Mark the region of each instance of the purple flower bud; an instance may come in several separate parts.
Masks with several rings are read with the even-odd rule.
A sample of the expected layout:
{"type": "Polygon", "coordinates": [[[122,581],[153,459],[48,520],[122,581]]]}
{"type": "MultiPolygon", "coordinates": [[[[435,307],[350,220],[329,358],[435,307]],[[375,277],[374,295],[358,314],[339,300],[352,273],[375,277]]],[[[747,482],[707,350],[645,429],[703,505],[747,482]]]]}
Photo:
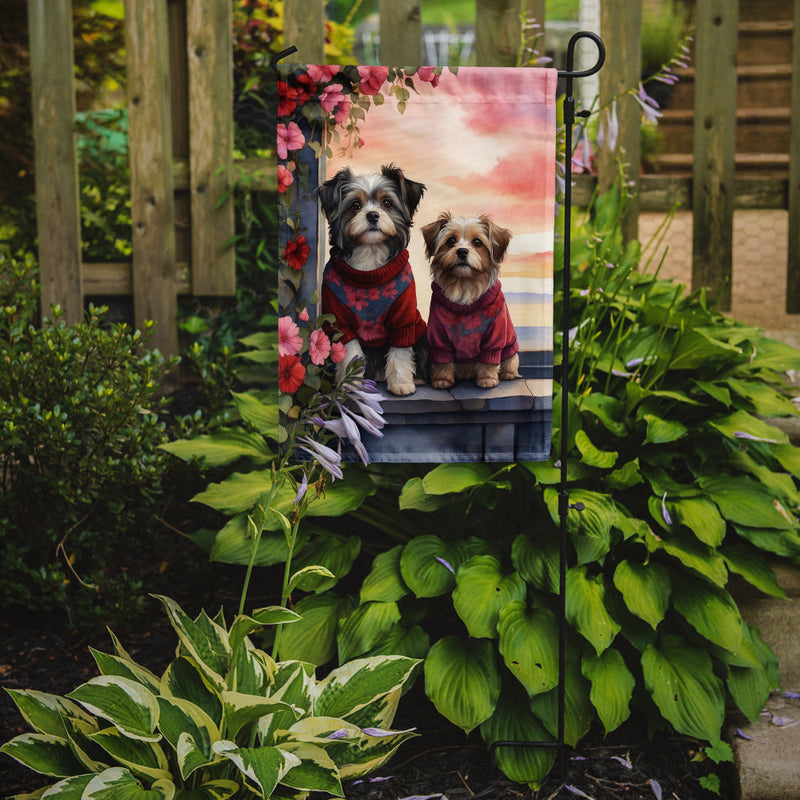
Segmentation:
{"type": "Polygon", "coordinates": [[[667,526],[673,526],[673,521],[668,511],[666,506],[666,502],[667,492],[665,491],[662,498],[662,516],[667,526]]]}
{"type": "Polygon", "coordinates": [[[447,569],[452,573],[455,574],[455,571],[451,564],[445,559],[435,555],[435,560],[442,564],[447,569]]]}

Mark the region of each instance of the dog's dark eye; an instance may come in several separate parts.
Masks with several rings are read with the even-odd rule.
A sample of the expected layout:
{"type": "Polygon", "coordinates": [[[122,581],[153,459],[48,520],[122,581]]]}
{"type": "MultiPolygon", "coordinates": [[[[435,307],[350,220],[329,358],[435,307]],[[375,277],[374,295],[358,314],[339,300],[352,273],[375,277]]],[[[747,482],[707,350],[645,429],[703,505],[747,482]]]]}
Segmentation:
{"type": "Polygon", "coordinates": [[[388,199],[384,199],[381,204],[384,208],[389,209],[393,206],[392,202],[388,199]]]}
{"type": "Polygon", "coordinates": [[[483,242],[479,239],[478,238],[474,238],[471,243],[474,247],[479,248],[483,246],[483,242]]]}
{"type": "Polygon", "coordinates": [[[352,202],[351,208],[354,210],[360,210],[362,207],[362,202],[357,200],[352,202]]]}
{"type": "Polygon", "coordinates": [[[447,245],[452,247],[456,244],[457,240],[456,236],[451,236],[447,238],[446,243],[447,245]]]}

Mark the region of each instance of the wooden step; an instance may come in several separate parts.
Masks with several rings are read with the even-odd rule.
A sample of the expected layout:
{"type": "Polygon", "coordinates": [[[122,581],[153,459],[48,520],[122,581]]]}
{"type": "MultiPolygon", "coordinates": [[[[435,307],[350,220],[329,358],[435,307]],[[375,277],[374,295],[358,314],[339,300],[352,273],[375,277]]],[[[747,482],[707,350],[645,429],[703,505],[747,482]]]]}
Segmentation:
{"type": "Polygon", "coordinates": [[[743,21],[739,26],[739,35],[737,51],[737,63],[741,66],[746,66],[769,63],[791,63],[792,53],[793,22],[789,20],[763,21],[743,21]]]}

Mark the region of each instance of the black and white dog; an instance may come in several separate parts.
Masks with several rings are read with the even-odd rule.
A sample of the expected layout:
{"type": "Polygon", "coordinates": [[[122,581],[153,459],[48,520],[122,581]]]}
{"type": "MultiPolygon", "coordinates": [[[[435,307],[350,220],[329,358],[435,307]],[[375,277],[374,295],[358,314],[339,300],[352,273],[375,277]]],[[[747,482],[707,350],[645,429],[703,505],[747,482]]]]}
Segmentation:
{"type": "Polygon", "coordinates": [[[330,258],[323,273],[322,294],[322,313],[335,316],[334,330],[346,345],[346,357],[337,367],[337,379],[341,380],[348,364],[355,358],[364,358],[366,376],[386,381],[389,391],[396,395],[408,395],[414,392],[416,384],[424,382],[426,325],[417,308],[415,284],[407,249],[413,217],[425,190],[425,185],[406,178],[401,169],[389,163],[377,174],[355,174],[345,167],[319,188],[318,195],[329,226],[330,258]]]}

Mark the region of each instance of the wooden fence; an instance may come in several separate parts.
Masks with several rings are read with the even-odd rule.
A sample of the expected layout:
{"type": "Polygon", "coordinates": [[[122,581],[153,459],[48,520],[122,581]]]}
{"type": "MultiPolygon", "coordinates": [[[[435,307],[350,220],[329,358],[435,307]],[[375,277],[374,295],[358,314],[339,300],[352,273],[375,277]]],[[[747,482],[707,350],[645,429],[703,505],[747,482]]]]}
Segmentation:
{"type": "MultiPolygon", "coordinates": [[[[70,0],[29,0],[39,247],[43,310],[60,303],[69,322],[81,317],[86,296],[133,295],[135,321],[157,320],[156,346],[166,353],[178,350],[176,295],[225,296],[235,292],[234,253],[226,244],[235,230],[231,194],[236,174],[249,174],[252,188],[268,188],[272,179],[254,177],[273,173],[270,162],[248,162],[233,168],[233,148],[231,10],[233,0],[126,0],[126,40],[133,232],[133,263],[81,264],[70,0]]],[[[601,151],[597,177],[580,176],[573,198],[585,203],[597,183],[606,188],[618,173],[617,159],[638,166],[626,175],[639,191],[625,225],[628,238],[636,235],[639,210],[667,210],[677,202],[694,213],[693,284],[717,291],[727,284],[722,307],[729,306],[732,268],[733,212],[737,208],[789,209],[789,252],[786,311],[800,314],[800,3],[794,3],[791,153],[789,179],[736,179],[734,169],[738,3],[731,0],[696,0],[694,162],[692,177],[639,176],[639,108],[633,98],[623,97],[619,104],[620,135],[613,151],[601,151]]],[[[640,81],[641,0],[602,0],[600,29],[607,48],[607,62],[600,74],[600,103],[640,81]]],[[[516,62],[521,11],[544,20],[545,0],[476,0],[476,53],[479,66],[512,65],[516,62]]],[[[380,0],[381,63],[416,64],[421,60],[421,4],[425,0],[380,0]]],[[[285,0],[285,41],[299,47],[295,59],[306,64],[323,62],[324,0],[285,0]]]]}

